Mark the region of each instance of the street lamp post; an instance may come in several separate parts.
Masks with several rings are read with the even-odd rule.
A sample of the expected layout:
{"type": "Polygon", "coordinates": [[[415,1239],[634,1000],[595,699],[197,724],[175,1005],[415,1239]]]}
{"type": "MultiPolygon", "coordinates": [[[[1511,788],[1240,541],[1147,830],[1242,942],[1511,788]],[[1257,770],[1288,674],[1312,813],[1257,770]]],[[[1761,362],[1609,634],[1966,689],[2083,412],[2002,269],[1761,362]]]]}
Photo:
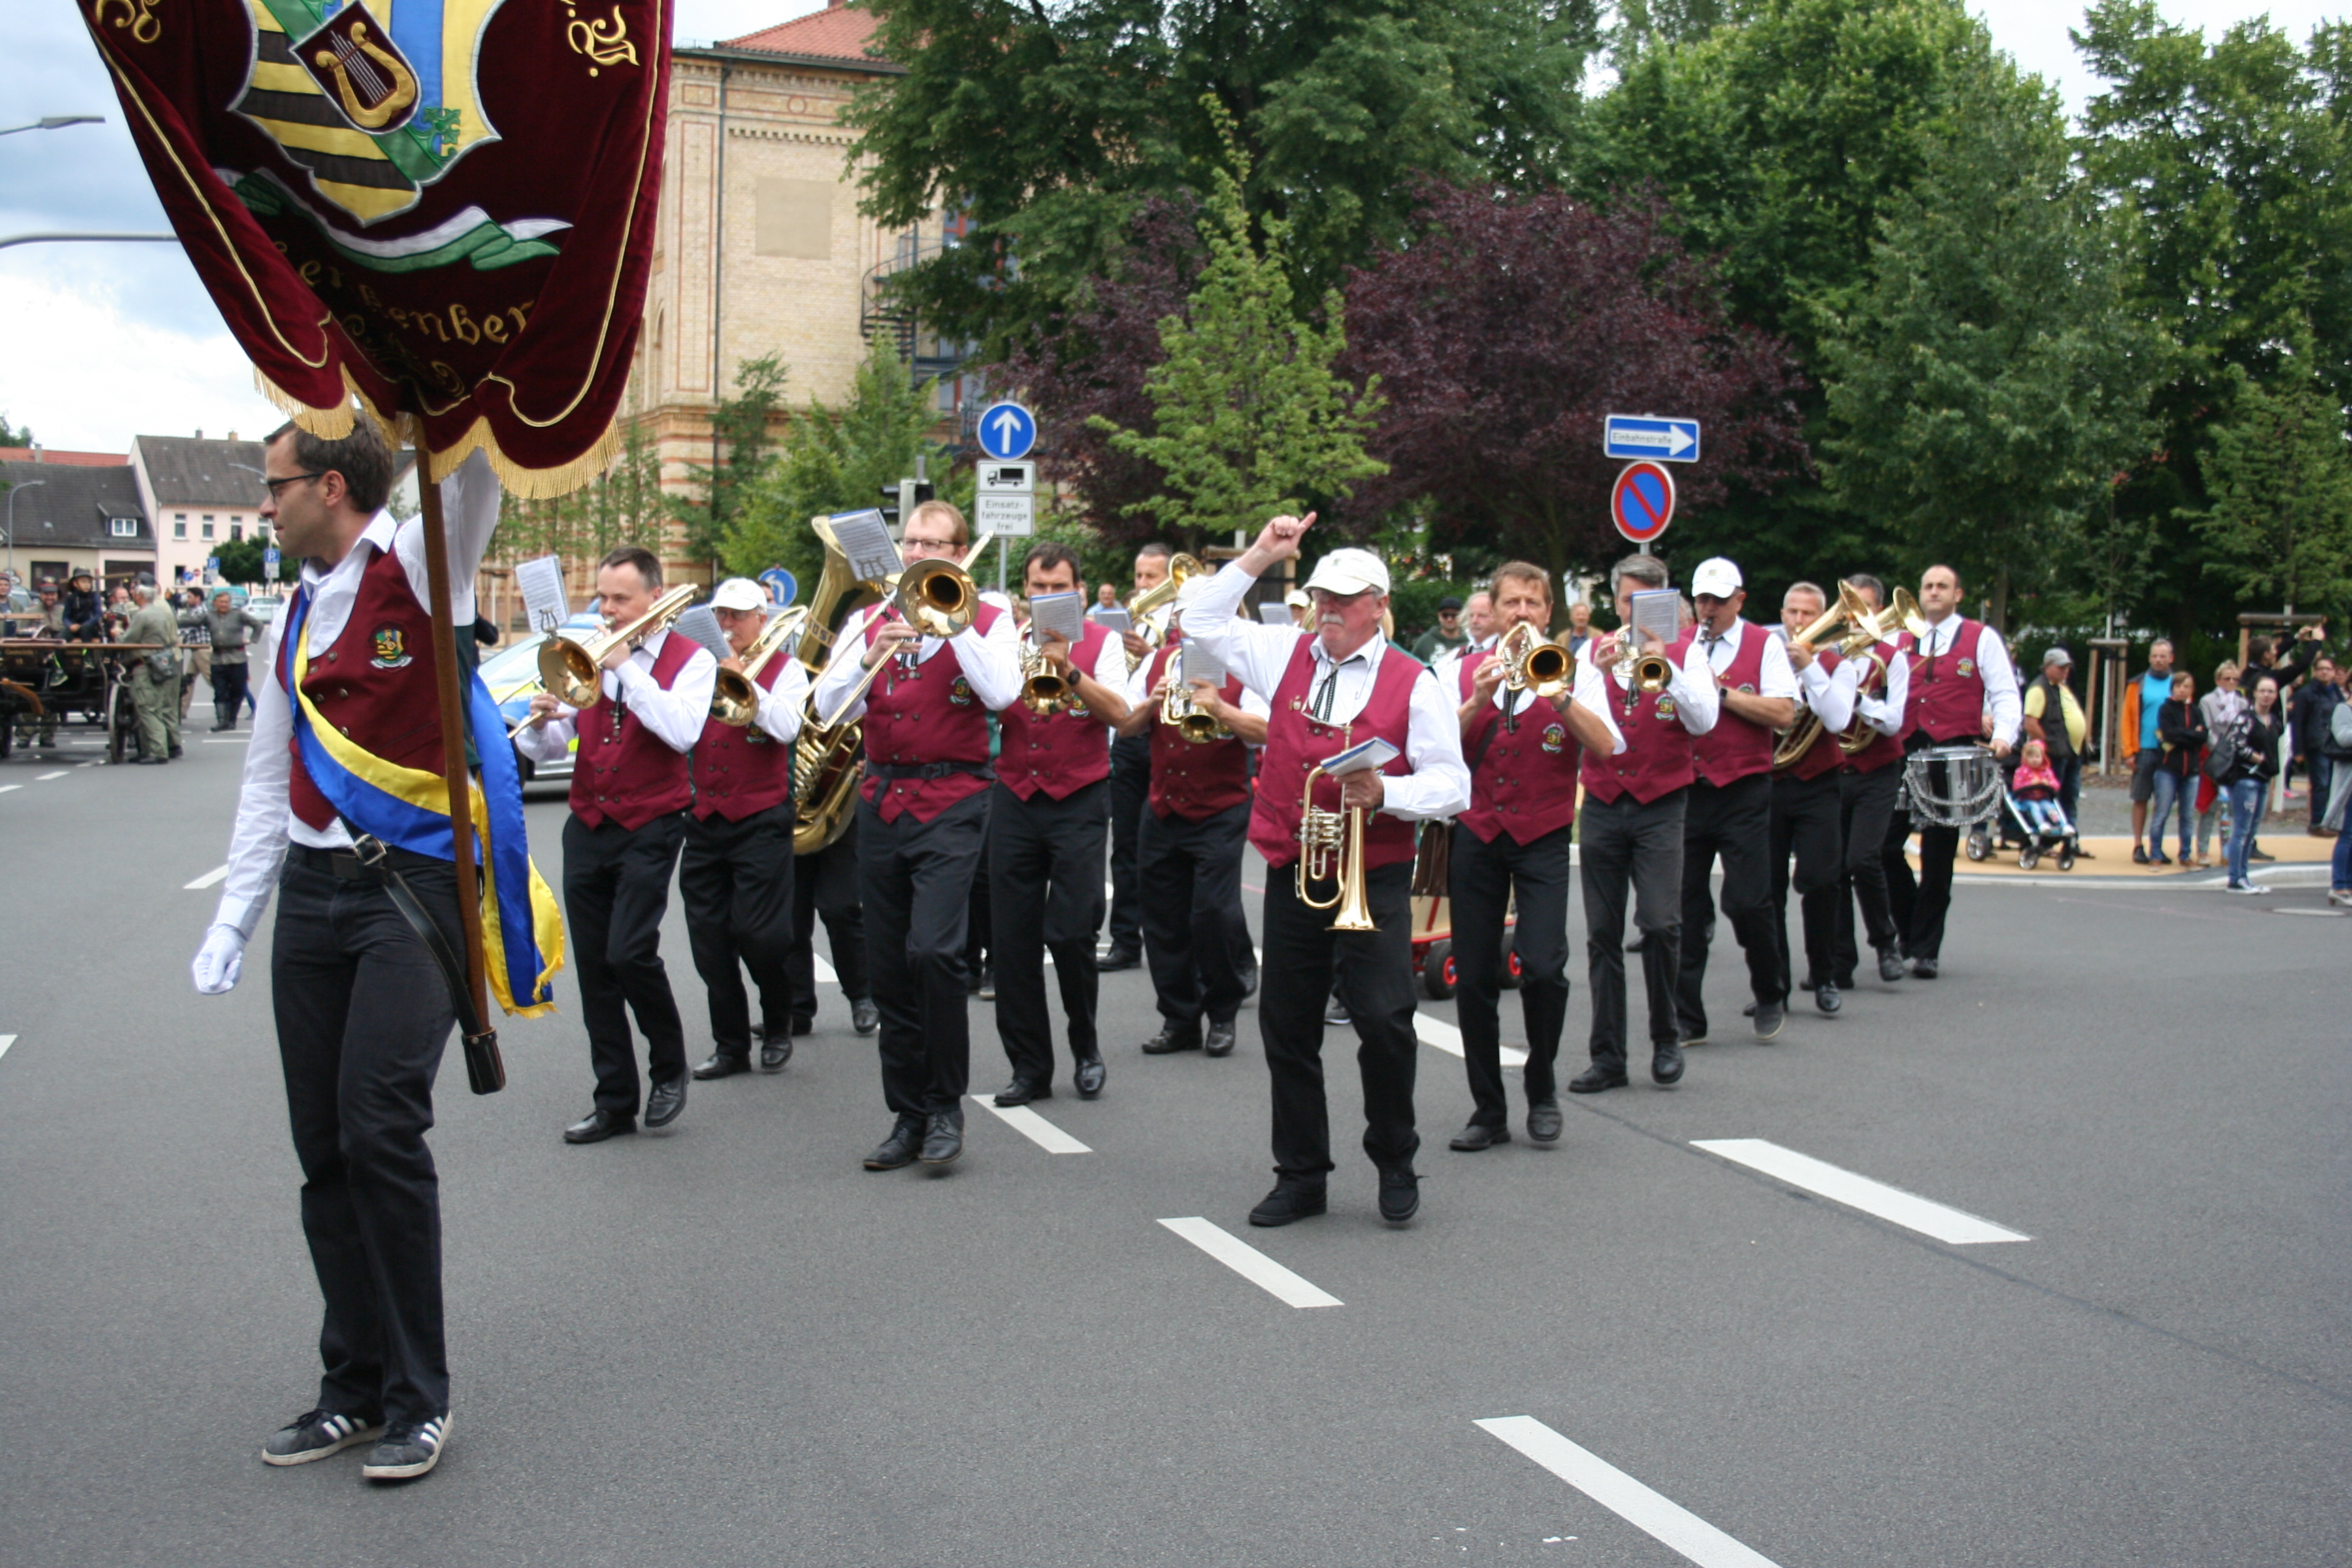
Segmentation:
{"type": "Polygon", "coordinates": [[[47,483],[47,479],[35,479],[11,485],[8,492],[6,511],[8,541],[8,568],[13,580],[15,574],[15,542],[13,515],[14,504],[18,493],[24,489],[37,487],[47,483]]]}
{"type": "Polygon", "coordinates": [[[103,115],[69,115],[66,116],[48,116],[26,124],[0,129],[0,135],[12,134],[20,132],[37,130],[54,130],[79,124],[95,124],[106,122],[103,115]]]}

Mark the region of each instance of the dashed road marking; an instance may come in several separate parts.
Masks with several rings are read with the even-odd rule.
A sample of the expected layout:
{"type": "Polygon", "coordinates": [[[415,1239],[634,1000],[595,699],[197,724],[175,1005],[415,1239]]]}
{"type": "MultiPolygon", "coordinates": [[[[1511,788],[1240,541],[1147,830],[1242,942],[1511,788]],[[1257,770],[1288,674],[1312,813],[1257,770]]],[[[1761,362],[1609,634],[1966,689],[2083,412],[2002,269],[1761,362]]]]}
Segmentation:
{"type": "Polygon", "coordinates": [[[72,770],[67,769],[59,769],[55,771],[36,776],[34,782],[44,782],[66,776],[72,770]]]}
{"type": "Polygon", "coordinates": [[[0,785],[0,795],[20,789],[25,786],[17,784],[0,785]]]}
{"type": "Polygon", "coordinates": [[[228,874],[230,868],[224,864],[184,885],[184,890],[201,890],[211,887],[224,880],[228,874]]]}
{"type": "Polygon", "coordinates": [[[0,1034],[0,1058],[4,1058],[9,1049],[18,1037],[16,1034],[0,1034]]]}
{"type": "Polygon", "coordinates": [[[1026,1106],[998,1107],[991,1096],[976,1094],[969,1097],[1050,1153],[1091,1153],[1094,1150],[1070,1135],[1026,1106]]]}
{"type": "Polygon", "coordinates": [[[1295,1309],[1342,1306],[1342,1301],[1202,1216],[1161,1219],[1157,1222],[1295,1309]]]}
{"type": "Polygon", "coordinates": [[[1475,1424],[1701,1568],[1778,1568],[1772,1561],[1530,1416],[1478,1419],[1475,1424]]]}
{"type": "Polygon", "coordinates": [[[826,984],[837,984],[837,974],[824,954],[812,954],[814,976],[817,982],[826,984]]]}
{"type": "Polygon", "coordinates": [[[1759,1139],[1693,1140],[1694,1146],[1827,1198],[1949,1244],[2026,1242],[2032,1237],[1980,1217],[1902,1190],[1759,1139]]]}
{"type": "MultiPolygon", "coordinates": [[[[1456,1026],[1416,1010],[1415,1030],[1423,1043],[1457,1058],[1464,1058],[1465,1054],[1460,1032],[1456,1026]]],[[[1528,1053],[1522,1047],[1505,1045],[1498,1049],[1502,1064],[1508,1067],[1525,1066],[1528,1053]]]]}

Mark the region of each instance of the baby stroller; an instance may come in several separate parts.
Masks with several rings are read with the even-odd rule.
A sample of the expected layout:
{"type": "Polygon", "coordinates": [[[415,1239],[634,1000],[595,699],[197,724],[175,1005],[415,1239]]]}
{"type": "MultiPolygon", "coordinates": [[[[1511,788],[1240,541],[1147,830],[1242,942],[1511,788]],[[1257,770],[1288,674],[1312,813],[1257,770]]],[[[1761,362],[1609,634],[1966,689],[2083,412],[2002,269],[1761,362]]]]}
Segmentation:
{"type": "MultiPolygon", "coordinates": [[[[2005,779],[2000,788],[2000,829],[2004,846],[2013,841],[2018,845],[2018,865],[2022,871],[2034,869],[2042,855],[2054,853],[2058,869],[2071,872],[2077,858],[2078,832],[2056,801],[2019,801],[2005,779]]],[[[1988,854],[1978,854],[1976,837],[1987,831],[1982,824],[1971,832],[1969,849],[1971,859],[1985,859],[1988,854]]]]}

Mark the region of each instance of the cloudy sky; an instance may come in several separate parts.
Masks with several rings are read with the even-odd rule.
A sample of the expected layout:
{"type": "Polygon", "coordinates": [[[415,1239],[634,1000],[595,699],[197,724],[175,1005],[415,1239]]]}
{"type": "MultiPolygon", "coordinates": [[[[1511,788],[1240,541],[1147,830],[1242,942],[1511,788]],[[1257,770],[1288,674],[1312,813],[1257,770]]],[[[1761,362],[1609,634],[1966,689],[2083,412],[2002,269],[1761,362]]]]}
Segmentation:
{"type": "MultiPolygon", "coordinates": [[[[278,423],[277,412],[252,390],[250,370],[174,245],[29,245],[0,249],[0,297],[6,299],[8,328],[0,339],[0,412],[51,447],[121,451],[134,434],[261,433],[278,423]]],[[[63,0],[13,0],[8,48],[0,51],[0,128],[60,113],[105,113],[108,124],[0,135],[0,237],[36,231],[160,231],[166,226],[76,8],[63,0]]],[[[2066,36],[2081,7],[2048,0],[1983,0],[1973,6],[2021,66],[2057,83],[2073,110],[2098,88],[2080,68],[2066,36]]],[[[734,37],[820,7],[810,0],[677,0],[678,38],[696,42],[734,37]]],[[[2161,0],[2166,16],[2214,31],[2264,10],[2299,39],[2323,16],[2343,15],[2345,0],[2291,0],[2267,8],[2251,0],[2161,0]]]]}

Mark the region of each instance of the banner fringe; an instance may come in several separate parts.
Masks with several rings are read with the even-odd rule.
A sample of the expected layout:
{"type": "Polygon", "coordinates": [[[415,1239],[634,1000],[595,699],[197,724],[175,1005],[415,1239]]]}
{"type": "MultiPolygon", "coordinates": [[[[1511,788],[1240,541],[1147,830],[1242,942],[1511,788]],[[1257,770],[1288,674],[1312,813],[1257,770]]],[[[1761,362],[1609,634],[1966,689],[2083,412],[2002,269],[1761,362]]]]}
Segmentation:
{"type": "MultiPolygon", "coordinates": [[[[477,447],[485,451],[504,489],[522,500],[547,500],[565,495],[604,475],[620,455],[624,443],[618,417],[608,424],[600,437],[584,452],[568,463],[551,468],[530,468],[515,462],[500,450],[487,419],[478,417],[452,446],[425,454],[426,477],[435,483],[450,476],[477,447]]],[[[252,373],[257,391],[301,428],[322,439],[341,439],[350,434],[361,411],[374,422],[394,451],[406,447],[425,452],[422,418],[409,413],[387,416],[376,407],[345,369],[344,377],[351,399],[332,408],[316,408],[278,386],[256,365],[252,373]]]]}

